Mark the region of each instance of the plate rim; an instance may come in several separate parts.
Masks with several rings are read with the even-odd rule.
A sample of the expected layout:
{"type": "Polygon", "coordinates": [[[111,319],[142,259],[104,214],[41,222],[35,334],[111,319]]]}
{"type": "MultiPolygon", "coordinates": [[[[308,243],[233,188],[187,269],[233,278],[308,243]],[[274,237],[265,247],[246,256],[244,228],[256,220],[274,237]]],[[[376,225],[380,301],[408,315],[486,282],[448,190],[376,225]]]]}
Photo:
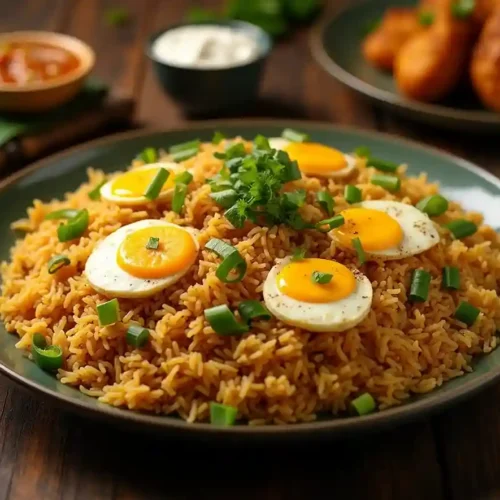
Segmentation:
{"type": "Polygon", "coordinates": [[[313,58],[327,73],[349,88],[381,104],[389,105],[401,112],[406,112],[410,111],[417,114],[444,119],[453,120],[466,124],[495,125],[500,125],[500,113],[486,110],[478,111],[470,111],[436,104],[419,102],[404,97],[396,93],[381,89],[364,81],[342,68],[328,53],[323,42],[325,33],[330,25],[347,12],[361,7],[366,4],[376,4],[378,0],[363,0],[339,9],[333,14],[324,16],[311,31],[309,37],[309,45],[313,58]]]}
{"type": "MultiPolygon", "coordinates": [[[[464,383],[438,399],[430,397],[361,417],[335,418],[310,422],[286,424],[272,424],[260,426],[239,425],[233,426],[215,426],[203,422],[189,423],[182,419],[167,415],[141,413],[100,403],[89,396],[93,403],[56,392],[41,384],[20,374],[0,362],[0,372],[24,388],[35,392],[37,396],[47,396],[53,401],[64,405],[74,411],[79,410],[93,417],[102,418],[114,422],[134,424],[139,431],[143,424],[143,430],[174,431],[191,435],[202,434],[274,438],[281,439],[322,436],[336,437],[367,433],[394,425],[398,425],[433,414],[472,396],[481,390],[485,389],[500,378],[500,366],[480,375],[474,380],[464,383]]],[[[79,152],[124,140],[160,134],[185,133],[195,130],[213,130],[219,128],[256,127],[275,126],[279,128],[302,127],[314,130],[356,134],[361,137],[369,137],[398,143],[403,146],[438,156],[482,178],[500,189],[500,179],[472,162],[429,145],[388,133],[347,125],[334,124],[324,121],[313,121],[294,119],[253,118],[249,119],[223,119],[192,121],[178,127],[169,128],[153,127],[116,133],[82,143],[37,161],[12,174],[0,182],[0,194],[27,176],[43,168],[79,152]]]]}

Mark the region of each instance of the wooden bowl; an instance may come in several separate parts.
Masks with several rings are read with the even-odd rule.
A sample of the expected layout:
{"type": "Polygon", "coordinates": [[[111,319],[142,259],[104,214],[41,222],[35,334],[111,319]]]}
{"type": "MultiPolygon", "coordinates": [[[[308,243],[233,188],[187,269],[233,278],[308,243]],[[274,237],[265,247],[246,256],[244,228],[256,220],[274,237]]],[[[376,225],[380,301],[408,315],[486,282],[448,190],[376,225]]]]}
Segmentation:
{"type": "Polygon", "coordinates": [[[55,32],[35,31],[16,31],[0,34],[0,45],[15,42],[35,42],[48,44],[62,48],[71,52],[79,59],[80,63],[75,69],[64,75],[42,82],[38,81],[21,84],[0,82],[0,111],[17,112],[43,112],[61,105],[72,99],[81,89],[86,78],[93,68],[95,63],[95,54],[92,48],[77,38],[55,32]]]}

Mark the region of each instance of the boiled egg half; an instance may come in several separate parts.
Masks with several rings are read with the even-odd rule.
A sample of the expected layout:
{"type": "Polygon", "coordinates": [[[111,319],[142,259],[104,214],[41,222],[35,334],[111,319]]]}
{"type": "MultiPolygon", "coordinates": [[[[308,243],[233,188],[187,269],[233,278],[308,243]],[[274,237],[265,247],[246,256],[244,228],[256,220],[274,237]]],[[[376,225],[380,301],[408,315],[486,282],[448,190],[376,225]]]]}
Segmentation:
{"type": "Polygon", "coordinates": [[[315,332],[340,332],[352,327],[362,321],[367,315],[371,307],[373,293],[371,284],[367,277],[355,269],[351,269],[336,261],[317,258],[307,258],[295,261],[290,256],[278,262],[270,271],[264,283],[263,295],[266,306],[272,314],[284,323],[315,332]],[[313,278],[314,271],[332,275],[330,282],[324,284],[316,283],[313,278]]]}
{"type": "Polygon", "coordinates": [[[96,246],[86,263],[85,274],[92,287],[104,295],[129,298],[148,297],[172,285],[188,272],[197,259],[199,248],[196,230],[160,220],[149,219],[136,222],[122,227],[108,236],[96,246]]]}
{"type": "Polygon", "coordinates": [[[299,168],[304,174],[313,176],[324,177],[340,178],[348,176],[356,167],[356,159],[352,156],[346,154],[334,148],[315,142],[292,142],[284,138],[276,137],[269,139],[269,143],[272,149],[285,151],[289,156],[291,160],[297,161],[299,168]]]}
{"type": "Polygon", "coordinates": [[[180,165],[171,162],[165,163],[154,163],[134,168],[115,177],[102,186],[100,192],[103,199],[110,201],[122,206],[128,206],[141,205],[152,201],[144,196],[148,188],[160,169],[163,168],[169,172],[169,176],[163,185],[159,194],[156,200],[163,200],[168,199],[173,195],[174,187],[174,176],[183,170],[180,165]]]}
{"type": "Polygon", "coordinates": [[[344,224],[330,233],[340,247],[354,250],[352,240],[358,237],[366,255],[387,260],[400,259],[426,251],[439,242],[439,234],[433,222],[427,215],[411,205],[395,201],[377,200],[368,200],[347,208],[339,213],[344,217],[344,224]]]}

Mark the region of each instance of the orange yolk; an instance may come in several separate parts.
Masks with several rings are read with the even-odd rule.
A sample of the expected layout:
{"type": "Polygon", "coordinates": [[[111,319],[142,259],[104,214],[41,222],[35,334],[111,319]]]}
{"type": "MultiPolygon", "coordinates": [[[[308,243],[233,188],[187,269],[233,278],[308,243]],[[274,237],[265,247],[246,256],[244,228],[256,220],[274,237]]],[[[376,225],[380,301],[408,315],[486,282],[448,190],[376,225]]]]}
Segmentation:
{"type": "Polygon", "coordinates": [[[335,230],[336,237],[343,246],[352,248],[352,240],[356,237],[360,239],[363,249],[369,251],[376,251],[396,247],[401,244],[404,236],[401,226],[396,220],[384,212],[378,210],[363,208],[350,208],[341,212],[345,220],[344,224],[335,230]]]}
{"type": "Polygon", "coordinates": [[[347,162],[343,153],[340,151],[318,143],[290,143],[285,149],[291,160],[297,160],[300,170],[307,174],[327,174],[328,172],[341,170],[347,166],[347,162]]]}
{"type": "Polygon", "coordinates": [[[173,275],[192,265],[196,258],[197,248],[192,236],[187,231],[171,226],[158,226],[140,229],[128,235],[120,245],[117,255],[117,262],[120,268],[132,275],[139,278],[152,279],[162,278],[173,275]],[[151,237],[159,238],[158,249],[147,249],[147,243],[151,237]]]}
{"type": "MultiPolygon", "coordinates": [[[[144,196],[151,182],[159,170],[159,167],[150,167],[152,168],[138,169],[129,171],[117,177],[111,184],[111,193],[116,196],[123,197],[137,197],[144,196]]],[[[171,171],[170,174],[161,191],[164,191],[173,187],[174,183],[174,177],[171,171]]]]}
{"type": "Polygon", "coordinates": [[[277,277],[277,286],[280,291],[287,296],[300,301],[314,303],[323,303],[337,301],[350,295],[356,289],[356,281],[352,272],[345,266],[335,261],[316,258],[309,258],[298,261],[289,263],[281,270],[277,277]],[[312,281],[312,275],[314,271],[331,274],[334,276],[328,284],[317,284],[312,281]]]}

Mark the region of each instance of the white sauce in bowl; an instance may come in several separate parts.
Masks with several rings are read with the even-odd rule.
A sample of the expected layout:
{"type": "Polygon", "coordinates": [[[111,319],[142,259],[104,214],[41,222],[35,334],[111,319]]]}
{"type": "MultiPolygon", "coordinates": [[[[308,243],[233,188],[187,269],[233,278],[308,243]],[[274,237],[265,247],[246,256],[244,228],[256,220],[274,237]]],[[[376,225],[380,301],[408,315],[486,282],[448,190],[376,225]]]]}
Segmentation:
{"type": "Polygon", "coordinates": [[[191,25],[177,28],[167,31],[157,38],[151,48],[152,54],[157,60],[173,66],[193,68],[214,69],[231,67],[245,64],[257,58],[260,52],[259,46],[256,39],[243,31],[224,26],[212,25],[191,25]]]}

